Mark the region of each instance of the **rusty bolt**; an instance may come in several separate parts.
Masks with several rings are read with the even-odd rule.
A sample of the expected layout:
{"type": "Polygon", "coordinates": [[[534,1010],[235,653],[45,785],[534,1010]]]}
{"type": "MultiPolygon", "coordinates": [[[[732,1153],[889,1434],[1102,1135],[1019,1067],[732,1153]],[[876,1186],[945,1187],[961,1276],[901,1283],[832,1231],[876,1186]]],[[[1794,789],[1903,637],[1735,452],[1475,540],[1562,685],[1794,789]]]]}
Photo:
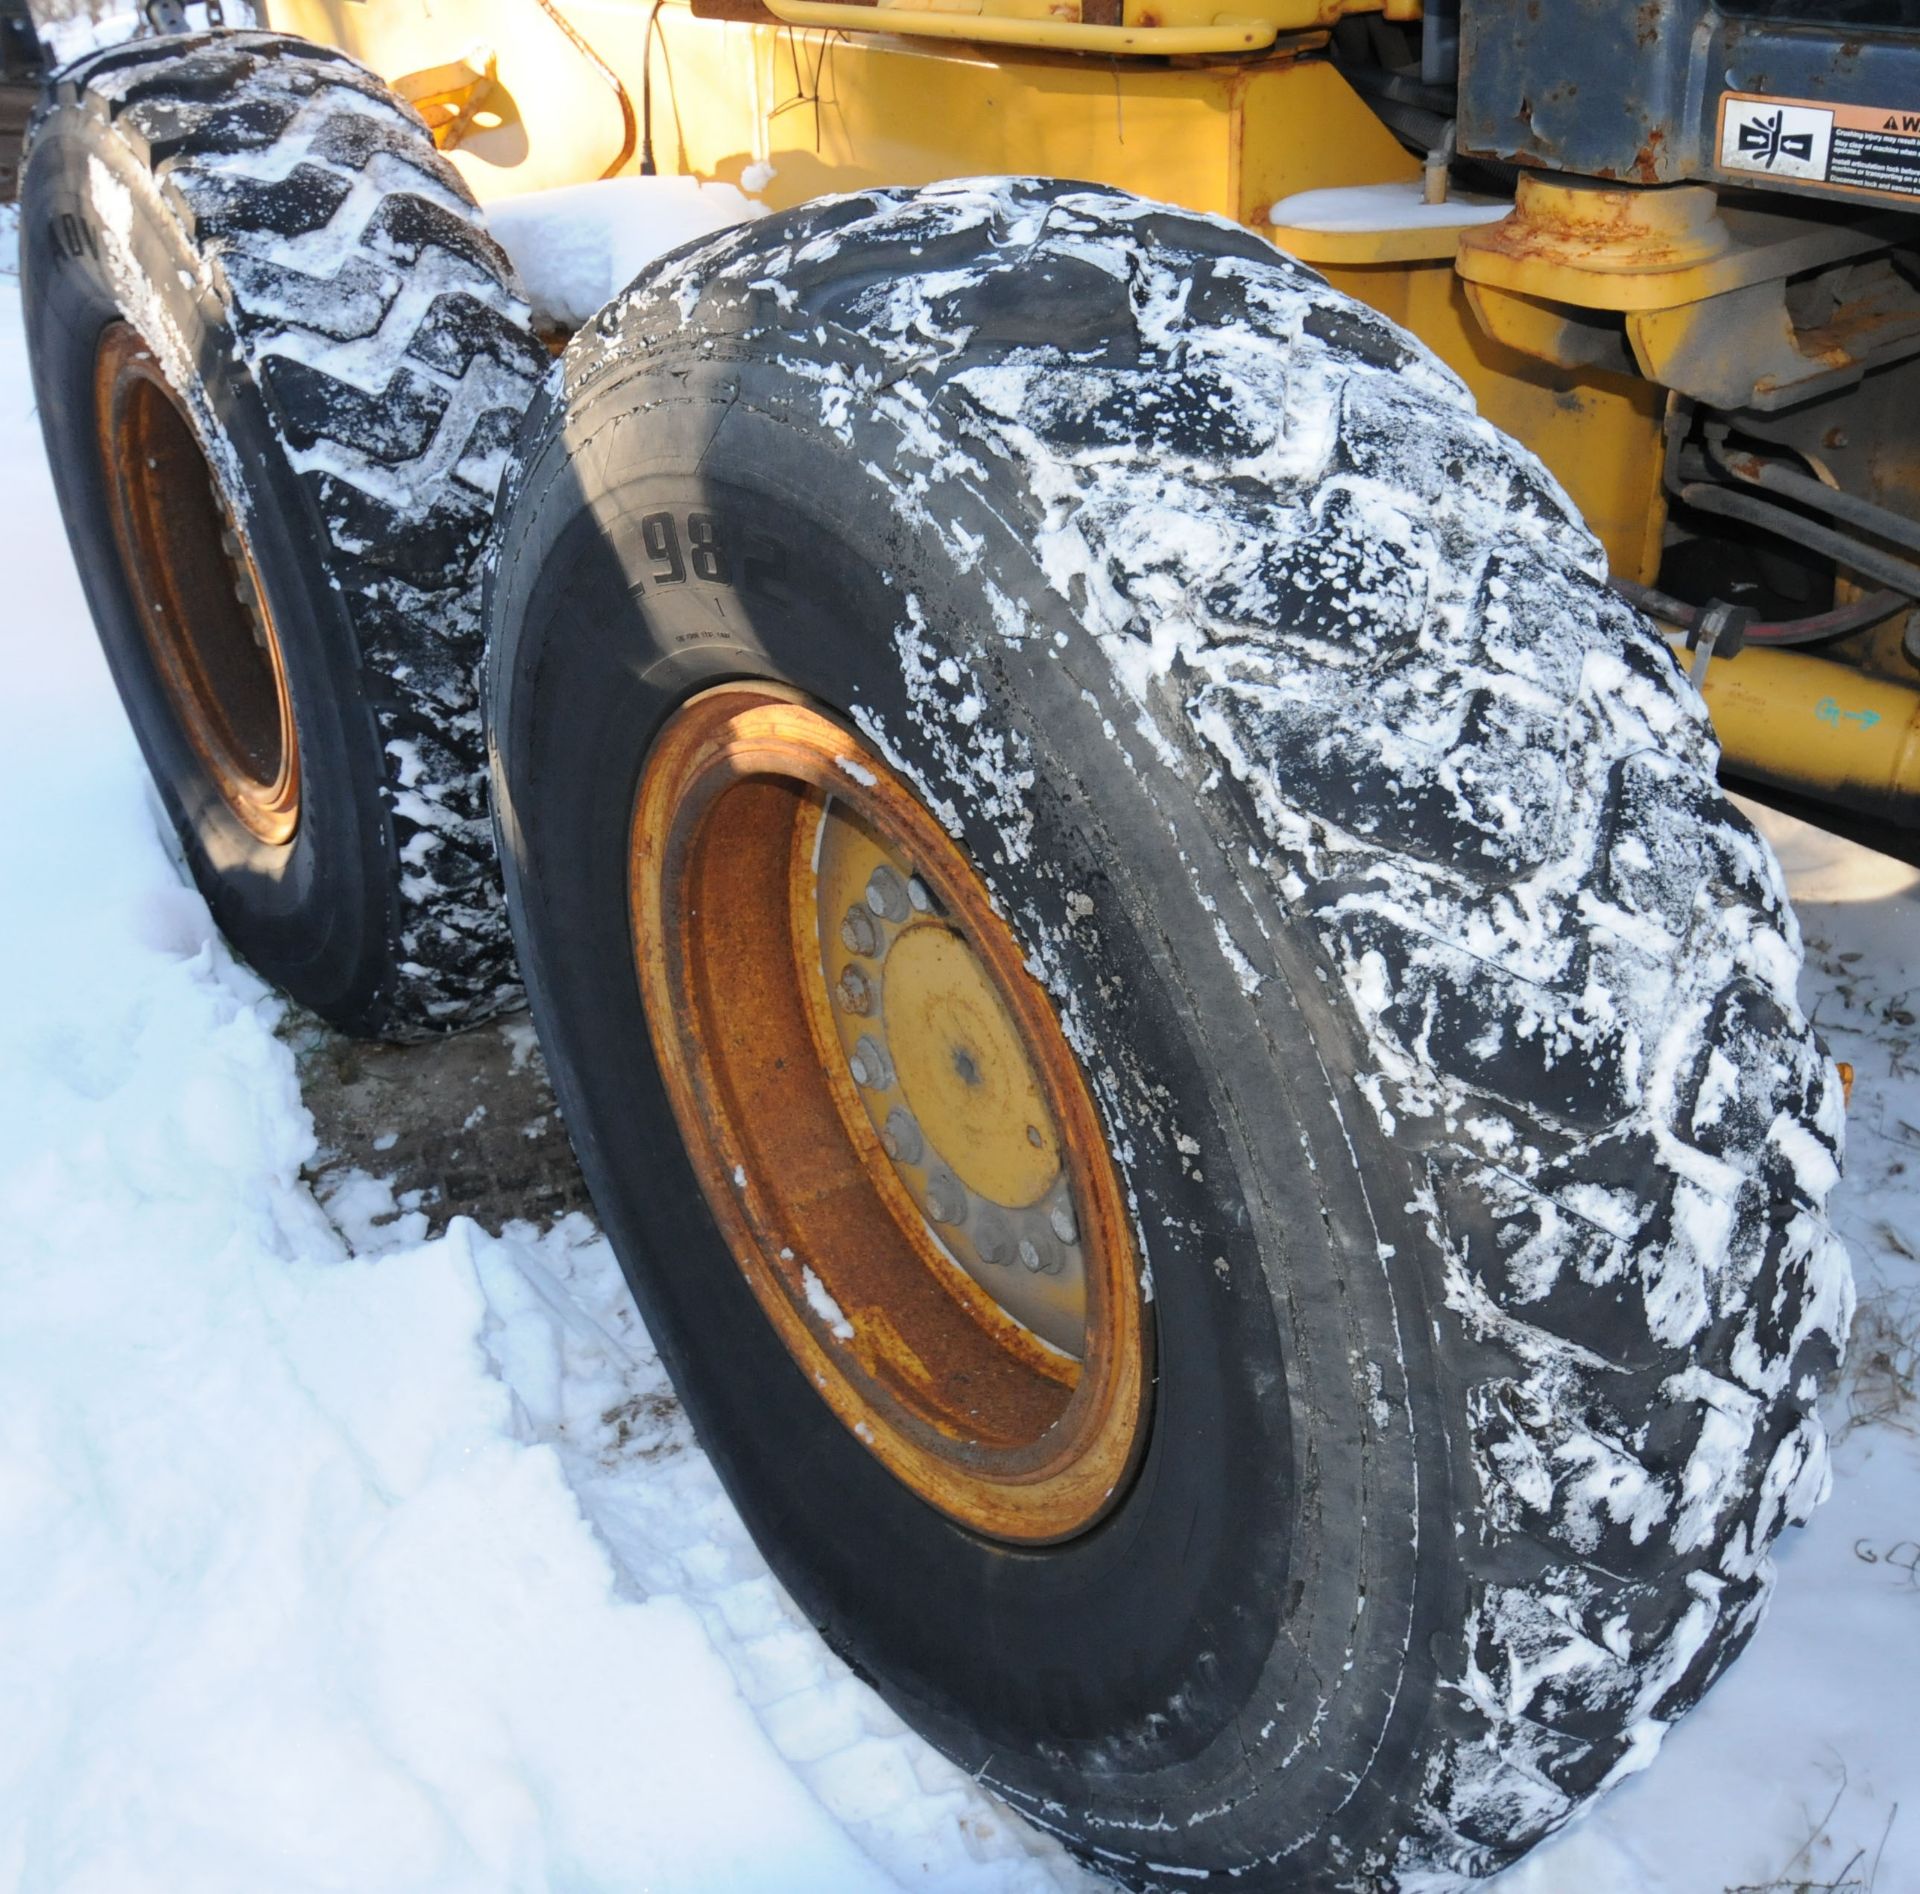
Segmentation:
{"type": "Polygon", "coordinates": [[[844,945],[852,952],[871,957],[879,952],[882,938],[880,930],[872,915],[865,907],[855,906],[847,911],[841,926],[840,935],[844,945]]]}
{"type": "Polygon", "coordinates": [[[937,1222],[956,1226],[964,1221],[967,1210],[967,1196],[964,1188],[952,1172],[941,1168],[933,1171],[927,1179],[926,1201],[929,1212],[937,1222]]]}
{"type": "Polygon", "coordinates": [[[874,1009],[876,995],[873,981],[857,966],[849,965],[843,969],[836,989],[838,1001],[844,1011],[857,1015],[869,1015],[874,1009]]]}

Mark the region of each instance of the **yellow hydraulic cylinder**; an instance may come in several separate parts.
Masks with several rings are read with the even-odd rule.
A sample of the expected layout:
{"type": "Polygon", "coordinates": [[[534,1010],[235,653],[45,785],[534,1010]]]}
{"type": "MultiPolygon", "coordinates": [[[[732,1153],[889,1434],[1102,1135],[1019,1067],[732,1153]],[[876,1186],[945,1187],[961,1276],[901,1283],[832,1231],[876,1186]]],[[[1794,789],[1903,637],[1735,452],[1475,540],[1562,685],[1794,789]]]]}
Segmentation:
{"type": "Polygon", "coordinates": [[[1704,693],[1727,764],[1738,774],[1823,797],[1864,813],[1905,819],[1920,813],[1920,690],[1798,651],[1751,646],[1732,658],[1715,658],[1706,670],[1704,693]]]}

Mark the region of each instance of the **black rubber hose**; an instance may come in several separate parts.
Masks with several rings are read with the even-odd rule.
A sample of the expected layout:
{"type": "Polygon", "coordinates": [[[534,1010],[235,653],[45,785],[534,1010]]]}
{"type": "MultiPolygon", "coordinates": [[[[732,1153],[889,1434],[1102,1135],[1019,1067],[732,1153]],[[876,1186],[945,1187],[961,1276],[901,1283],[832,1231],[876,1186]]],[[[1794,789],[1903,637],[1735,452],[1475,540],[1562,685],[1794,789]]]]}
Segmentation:
{"type": "Polygon", "coordinates": [[[1732,488],[1703,483],[1682,484],[1676,497],[1684,504],[1776,533],[1827,556],[1909,598],[1920,598],[1920,566],[1869,546],[1791,510],[1732,488]]]}
{"type": "MultiPolygon", "coordinates": [[[[1761,621],[1745,627],[1745,642],[1780,647],[1826,642],[1868,628],[1911,602],[1899,592],[1880,591],[1832,611],[1791,620],[1761,621]]],[[[1692,606],[1655,589],[1617,578],[1610,581],[1612,590],[1645,613],[1690,631],[1703,615],[1704,607],[1692,606]]]]}
{"type": "Polygon", "coordinates": [[[648,18],[643,41],[641,127],[639,175],[652,176],[657,174],[651,134],[651,58],[653,41],[662,0],[654,0],[648,18]]]}
{"type": "Polygon", "coordinates": [[[1715,465],[1735,480],[1765,489],[1920,554],[1920,524],[1877,504],[1837,489],[1774,460],[1729,451],[1723,441],[1709,441],[1709,454],[1715,465]]]}

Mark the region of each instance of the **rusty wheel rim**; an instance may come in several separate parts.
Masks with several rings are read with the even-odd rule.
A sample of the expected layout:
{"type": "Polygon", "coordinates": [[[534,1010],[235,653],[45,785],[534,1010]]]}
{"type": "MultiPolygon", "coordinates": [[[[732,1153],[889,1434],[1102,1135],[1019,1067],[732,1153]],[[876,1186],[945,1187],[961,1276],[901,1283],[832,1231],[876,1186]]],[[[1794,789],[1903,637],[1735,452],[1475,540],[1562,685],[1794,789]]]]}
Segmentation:
{"type": "Polygon", "coordinates": [[[261,842],[277,847],[292,839],[299,821],[299,749],[281,649],[242,523],[213,469],[188,410],[137,333],[123,321],[107,328],[95,358],[95,402],[98,443],[116,545],[151,655],[176,721],[202,769],[235,817],[261,842]]]}
{"type": "Polygon", "coordinates": [[[1046,996],[964,855],[916,796],[860,738],[779,686],[735,684],[698,695],[671,718],[652,749],[631,814],[629,882],[633,953],[649,1029],[681,1135],[724,1239],[781,1341],[840,1420],[905,1486],[962,1524],[998,1540],[1052,1544],[1087,1530],[1119,1497],[1144,1441],[1149,1340],[1127,1203],[1085,1081],[1046,996]]]}

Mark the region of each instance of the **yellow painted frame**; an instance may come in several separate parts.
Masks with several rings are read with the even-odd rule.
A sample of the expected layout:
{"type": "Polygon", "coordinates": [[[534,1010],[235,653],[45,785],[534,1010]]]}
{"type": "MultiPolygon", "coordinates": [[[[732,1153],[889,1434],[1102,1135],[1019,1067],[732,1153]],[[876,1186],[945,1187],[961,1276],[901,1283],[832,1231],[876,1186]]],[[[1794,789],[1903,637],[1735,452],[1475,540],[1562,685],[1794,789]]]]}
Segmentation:
{"type": "MultiPolygon", "coordinates": [[[[654,142],[661,170],[738,183],[750,165],[774,167],[759,196],[778,209],[830,192],[1001,172],[1081,178],[1237,220],[1289,242],[1266,221],[1272,203],[1306,190],[1417,179],[1420,169],[1322,55],[1319,34],[1250,57],[1128,61],[1058,51],[695,17],[683,0],[665,0],[656,22],[653,52],[654,142]]],[[[1472,314],[1446,243],[1419,256],[1359,264],[1319,257],[1297,238],[1293,245],[1336,283],[1409,327],[1470,385],[1486,417],[1533,448],[1562,481],[1624,575],[1652,579],[1664,518],[1660,478],[1660,390],[1630,374],[1564,370],[1492,340],[1472,314]]],[[[619,145],[619,110],[604,85],[530,0],[467,0],[431,14],[411,0],[268,0],[274,25],[343,47],[389,78],[446,63],[478,42],[497,53],[499,127],[470,133],[450,155],[481,200],[597,177],[619,145]]],[[[637,96],[649,6],[647,0],[567,0],[567,16],[637,96]]],[[[1329,14],[1328,0],[1268,0],[1263,12],[1329,14]]],[[[1128,20],[1158,19],[1149,6],[1128,6],[1128,20]]]]}

